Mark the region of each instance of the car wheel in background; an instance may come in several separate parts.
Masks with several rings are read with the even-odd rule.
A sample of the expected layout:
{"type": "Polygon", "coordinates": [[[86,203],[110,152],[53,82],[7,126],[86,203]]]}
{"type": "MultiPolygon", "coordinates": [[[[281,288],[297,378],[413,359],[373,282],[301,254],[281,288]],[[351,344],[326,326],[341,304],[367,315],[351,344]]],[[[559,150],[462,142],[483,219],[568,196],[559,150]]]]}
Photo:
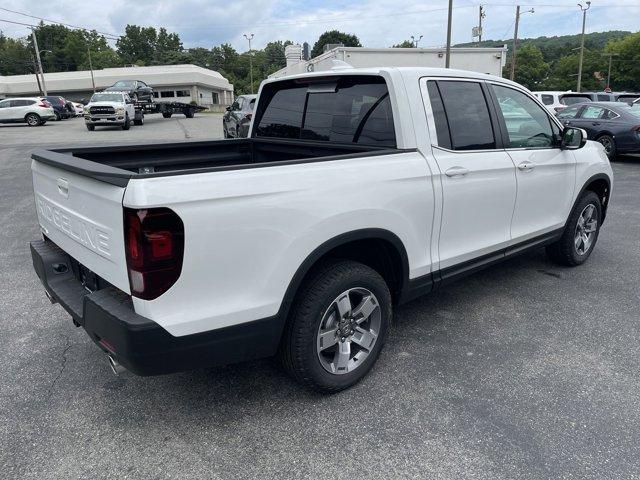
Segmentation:
{"type": "Polygon", "coordinates": [[[54,111],[55,116],[55,120],[60,122],[61,118],[60,114],[56,111],[54,111]]]}
{"type": "Polygon", "coordinates": [[[162,115],[165,118],[171,118],[172,114],[172,112],[163,112],[162,115]]]}
{"type": "Polygon", "coordinates": [[[616,155],[616,148],[615,141],[613,137],[605,134],[598,137],[596,140],[604,146],[607,155],[610,160],[614,159],[616,155]]]}
{"type": "Polygon", "coordinates": [[[125,114],[125,119],[124,123],[121,128],[123,129],[121,130],[129,130],[131,125],[130,119],[128,114],[125,114]]]}
{"type": "Polygon", "coordinates": [[[143,114],[138,118],[134,119],[133,123],[137,126],[141,126],[144,125],[144,114],[143,114]]]}
{"type": "Polygon", "coordinates": [[[358,262],[342,260],[333,260],[317,267],[307,276],[298,293],[284,332],[279,355],[285,369],[299,382],[315,390],[328,393],[340,391],[353,385],[365,376],[375,363],[381,351],[391,322],[392,304],[390,292],[383,278],[371,268],[358,262]]]}
{"type": "Polygon", "coordinates": [[[575,205],[566,224],[562,237],[557,241],[546,248],[547,253],[554,262],[567,266],[576,266],[585,262],[593,250],[598,238],[602,215],[602,208],[599,196],[595,192],[588,191],[583,193],[575,205]]]}
{"type": "Polygon", "coordinates": [[[25,120],[28,125],[31,126],[39,126],[41,123],[41,119],[38,114],[32,113],[30,113],[25,116],[25,120]]]}
{"type": "Polygon", "coordinates": [[[92,131],[96,130],[94,125],[86,124],[86,126],[87,130],[92,131]]]}

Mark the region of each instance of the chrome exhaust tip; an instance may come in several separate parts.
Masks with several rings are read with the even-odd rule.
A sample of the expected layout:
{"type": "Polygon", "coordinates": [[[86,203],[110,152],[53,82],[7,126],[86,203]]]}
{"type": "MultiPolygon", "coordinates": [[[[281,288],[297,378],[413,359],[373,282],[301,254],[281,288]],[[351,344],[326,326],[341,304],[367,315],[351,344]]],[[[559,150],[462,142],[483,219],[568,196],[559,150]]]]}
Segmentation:
{"type": "Polygon", "coordinates": [[[125,367],[120,364],[119,363],[112,355],[108,355],[108,359],[110,367],[112,371],[115,375],[118,375],[126,372],[127,371],[125,367]]]}

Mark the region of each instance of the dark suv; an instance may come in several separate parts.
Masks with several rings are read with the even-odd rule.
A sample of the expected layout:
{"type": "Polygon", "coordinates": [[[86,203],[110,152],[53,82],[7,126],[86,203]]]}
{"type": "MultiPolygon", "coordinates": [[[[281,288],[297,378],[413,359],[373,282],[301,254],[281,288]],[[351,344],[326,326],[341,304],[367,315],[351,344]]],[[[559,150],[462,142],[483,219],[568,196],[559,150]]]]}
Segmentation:
{"type": "Polygon", "coordinates": [[[67,107],[67,101],[63,97],[57,96],[46,96],[42,98],[48,101],[47,102],[51,104],[52,108],[54,109],[55,119],[58,120],[70,118],[71,116],[75,116],[75,112],[73,115],[67,107]]]}
{"type": "Polygon", "coordinates": [[[227,111],[223,117],[223,124],[224,138],[246,138],[248,135],[249,128],[257,95],[242,95],[237,97],[231,106],[227,107],[227,111]]]}
{"type": "Polygon", "coordinates": [[[153,89],[144,82],[139,80],[121,80],[106,88],[104,91],[114,91],[127,93],[134,102],[152,102],[153,98],[153,89]]]}

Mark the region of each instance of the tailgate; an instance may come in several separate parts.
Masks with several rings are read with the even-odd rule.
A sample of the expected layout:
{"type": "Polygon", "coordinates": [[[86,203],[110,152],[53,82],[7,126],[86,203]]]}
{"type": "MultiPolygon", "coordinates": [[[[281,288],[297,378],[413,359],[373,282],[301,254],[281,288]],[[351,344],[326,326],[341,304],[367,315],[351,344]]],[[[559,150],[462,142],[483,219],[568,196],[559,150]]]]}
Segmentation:
{"type": "Polygon", "coordinates": [[[33,184],[38,220],[43,233],[68,254],[87,268],[126,293],[130,293],[124,248],[123,217],[122,201],[125,188],[93,179],[71,171],[65,170],[34,160],[32,164],[33,184]]]}

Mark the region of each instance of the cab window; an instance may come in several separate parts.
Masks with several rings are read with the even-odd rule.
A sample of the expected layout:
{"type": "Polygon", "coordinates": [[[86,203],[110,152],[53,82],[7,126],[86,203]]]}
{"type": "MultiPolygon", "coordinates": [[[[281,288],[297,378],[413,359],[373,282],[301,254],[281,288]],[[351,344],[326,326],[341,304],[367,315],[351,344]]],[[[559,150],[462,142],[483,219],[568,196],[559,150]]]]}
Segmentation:
{"type": "Polygon", "coordinates": [[[553,95],[547,94],[542,94],[541,96],[541,100],[544,105],[553,105],[554,102],[553,95]]]}
{"type": "Polygon", "coordinates": [[[518,90],[498,85],[491,85],[498,101],[499,108],[506,127],[508,137],[506,148],[548,148],[554,146],[554,136],[551,121],[546,111],[532,99],[518,90]]]}

